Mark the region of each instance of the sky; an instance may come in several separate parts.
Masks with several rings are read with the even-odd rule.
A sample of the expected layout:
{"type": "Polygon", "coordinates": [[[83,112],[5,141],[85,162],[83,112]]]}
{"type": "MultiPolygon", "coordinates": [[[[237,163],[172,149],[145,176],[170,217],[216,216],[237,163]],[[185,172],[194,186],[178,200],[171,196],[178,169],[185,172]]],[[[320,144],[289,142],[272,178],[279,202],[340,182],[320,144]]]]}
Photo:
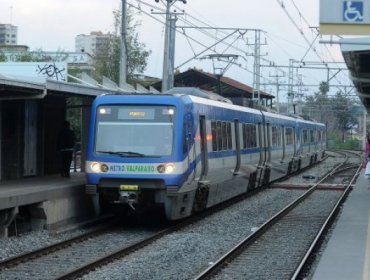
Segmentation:
{"type": "MultiPolygon", "coordinates": [[[[187,0],[186,5],[179,1],[172,8],[182,13],[177,20],[178,30],[186,33],[187,37],[178,32],[176,36],[175,67],[179,66],[219,40],[223,36],[230,33],[230,30],[198,30],[194,28],[180,29],[184,26],[209,26],[221,28],[246,29],[263,29],[261,38],[262,72],[262,89],[273,94],[275,90],[276,75],[283,76],[279,78],[280,83],[287,83],[289,59],[306,62],[313,65],[320,61],[343,61],[339,46],[319,43],[324,37],[317,38],[314,45],[316,53],[309,49],[310,44],[316,36],[316,29],[319,25],[319,0],[260,0],[256,1],[236,0],[187,0]],[[267,67],[272,64],[286,66],[281,68],[267,67]]],[[[18,26],[18,44],[27,45],[32,50],[40,48],[45,51],[74,51],[74,39],[79,34],[88,34],[92,31],[114,32],[113,17],[113,10],[120,8],[121,0],[0,0],[0,23],[11,23],[18,26]]],[[[135,13],[134,20],[140,23],[137,29],[140,41],[151,51],[147,69],[144,74],[161,78],[162,73],[164,34],[163,15],[157,14],[165,7],[163,1],[145,0],[126,0],[135,13]]],[[[253,86],[253,71],[254,31],[249,30],[243,35],[243,39],[230,38],[226,44],[214,46],[212,50],[226,54],[237,55],[237,59],[227,69],[227,63],[223,62],[212,63],[212,59],[204,59],[208,54],[213,54],[211,50],[200,55],[203,59],[194,59],[180,67],[181,72],[193,67],[212,73],[226,68],[224,75],[253,86]]],[[[300,75],[303,83],[302,92],[306,95],[318,91],[318,83],[335,74],[337,70],[329,71],[300,69],[294,73],[295,80],[300,75]]],[[[350,85],[347,71],[342,70],[332,79],[332,84],[350,85]]],[[[330,66],[342,68],[346,65],[337,63],[330,66]]],[[[281,87],[281,95],[286,94],[286,88],[281,87]]]]}

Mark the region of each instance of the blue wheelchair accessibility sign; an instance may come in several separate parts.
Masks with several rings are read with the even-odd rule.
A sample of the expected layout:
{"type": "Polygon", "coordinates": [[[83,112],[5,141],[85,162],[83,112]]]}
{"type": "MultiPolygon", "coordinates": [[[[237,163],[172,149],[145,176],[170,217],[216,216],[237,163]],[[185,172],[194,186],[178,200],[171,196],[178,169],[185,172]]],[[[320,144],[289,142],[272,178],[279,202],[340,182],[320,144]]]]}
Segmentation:
{"type": "Polygon", "coordinates": [[[343,4],[343,21],[348,22],[362,22],[363,20],[363,2],[359,1],[344,1],[343,4]]]}

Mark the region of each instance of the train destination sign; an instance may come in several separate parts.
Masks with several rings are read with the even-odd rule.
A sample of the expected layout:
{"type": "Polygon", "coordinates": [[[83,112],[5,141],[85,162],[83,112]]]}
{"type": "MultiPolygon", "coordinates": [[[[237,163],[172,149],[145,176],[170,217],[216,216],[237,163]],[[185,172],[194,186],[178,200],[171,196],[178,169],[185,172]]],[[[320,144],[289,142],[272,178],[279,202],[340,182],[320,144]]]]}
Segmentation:
{"type": "Polygon", "coordinates": [[[340,1],[336,0],[320,0],[320,34],[343,35],[370,35],[370,1],[364,0],[350,1],[344,0],[340,1]]]}

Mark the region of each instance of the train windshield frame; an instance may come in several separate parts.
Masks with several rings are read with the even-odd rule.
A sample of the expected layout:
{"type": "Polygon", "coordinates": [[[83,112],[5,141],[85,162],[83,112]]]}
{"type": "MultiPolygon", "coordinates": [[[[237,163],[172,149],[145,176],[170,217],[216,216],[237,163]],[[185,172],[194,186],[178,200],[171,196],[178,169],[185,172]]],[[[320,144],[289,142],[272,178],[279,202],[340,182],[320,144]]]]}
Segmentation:
{"type": "Polygon", "coordinates": [[[151,157],[172,156],[174,148],[174,138],[176,111],[175,106],[155,105],[150,106],[146,105],[101,105],[97,107],[97,115],[95,127],[95,135],[94,152],[97,154],[106,154],[115,155],[123,157],[151,157]]]}

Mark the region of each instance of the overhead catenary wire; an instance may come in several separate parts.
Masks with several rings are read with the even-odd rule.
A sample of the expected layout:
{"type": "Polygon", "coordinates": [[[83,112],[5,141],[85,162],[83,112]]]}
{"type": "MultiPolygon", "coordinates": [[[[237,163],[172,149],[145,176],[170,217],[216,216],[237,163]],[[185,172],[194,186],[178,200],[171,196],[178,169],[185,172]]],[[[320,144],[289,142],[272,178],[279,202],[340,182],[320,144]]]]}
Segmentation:
{"type": "MultiPolygon", "coordinates": [[[[180,30],[178,29],[175,31],[181,34],[187,38],[187,40],[190,40],[205,48],[209,48],[204,44],[199,41],[199,40],[195,39],[187,34],[180,28],[180,30]]],[[[136,9],[140,9],[141,12],[155,20],[163,24],[165,24],[165,23],[161,21],[156,17],[137,6],[131,3],[128,3],[129,6],[132,7],[136,9]]],[[[155,8],[159,11],[164,11],[164,10],[146,2],[141,0],[136,0],[136,2],[141,2],[139,3],[147,6],[151,8],[155,8]]],[[[210,37],[211,38],[215,39],[214,35],[208,32],[205,32],[203,29],[199,28],[200,32],[210,37]]],[[[236,49],[237,48],[230,43],[221,42],[225,45],[230,48],[236,49]]],[[[254,73],[252,72],[246,68],[240,67],[245,70],[250,73],[254,73]]],[[[266,80],[270,80],[262,75],[258,75],[262,78],[266,80]]],[[[179,20],[182,20],[182,17],[179,16],[179,20]]],[[[237,49],[240,50],[238,51],[245,52],[244,50],[237,49]]],[[[189,20],[186,20],[187,23],[189,23],[189,20]]],[[[196,28],[194,24],[192,25],[196,28]]],[[[236,64],[235,63],[235,65],[241,67],[236,64]]],[[[216,37],[216,39],[220,39],[218,38],[216,37]]]]}
{"type": "MultiPolygon", "coordinates": [[[[182,16],[178,16],[178,21],[189,27],[193,27],[196,31],[203,35],[204,38],[208,38],[212,40],[220,40],[222,35],[229,33],[221,28],[213,27],[205,21],[197,18],[187,12],[182,16]],[[199,23],[206,27],[209,27],[209,31],[207,28],[197,28],[199,23]],[[211,32],[212,28],[218,32],[211,32]]],[[[237,44],[240,40],[244,42],[245,38],[245,33],[243,36],[236,33],[227,38],[229,39],[218,43],[224,47],[218,49],[218,53],[224,53],[228,50],[233,50],[241,53],[241,57],[246,54],[249,48],[246,43],[246,49],[241,49],[237,44]]],[[[193,54],[194,57],[198,53],[194,47],[196,45],[206,49],[210,46],[195,37],[184,28],[180,27],[177,32],[183,35],[193,54]]],[[[140,7],[131,3],[130,6],[140,10],[144,14],[159,22],[164,25],[164,20],[160,20],[159,18],[143,10],[144,6],[159,12],[165,12],[165,10],[157,5],[154,5],[142,0],[132,0],[140,4],[140,7]]],[[[296,5],[294,6],[299,12],[303,24],[309,25],[307,20],[296,5]]],[[[261,57],[261,61],[267,62],[272,65],[277,65],[274,61],[268,58],[261,57]]],[[[260,77],[265,80],[270,81],[272,79],[267,78],[265,73],[261,73],[260,77]]],[[[252,71],[248,71],[248,67],[242,67],[238,64],[234,64],[249,73],[253,73],[252,71]]],[[[310,73],[305,75],[318,82],[320,82],[310,73]]],[[[270,34],[264,31],[264,35],[270,40],[272,39],[270,34]]],[[[326,62],[324,61],[315,47],[316,54],[320,60],[326,62]]],[[[303,33],[303,27],[296,26],[299,30],[303,33]]],[[[217,53],[214,48],[209,52],[217,53]]],[[[275,45],[279,46],[281,45],[274,40],[275,45]]],[[[299,81],[295,76],[293,81],[299,81]]],[[[303,34],[307,40],[306,43],[310,40],[303,34]]],[[[173,6],[179,10],[182,9],[173,6]]],[[[280,3],[283,1],[276,0],[280,3]]],[[[289,52],[285,54],[289,56],[289,52]]],[[[281,69],[279,70],[285,72],[285,71],[281,69]]],[[[283,49],[285,48],[279,47],[283,49]]]]}
{"type": "MultiPolygon", "coordinates": [[[[246,53],[246,50],[241,49],[235,46],[231,43],[229,43],[223,40],[218,36],[217,36],[212,33],[207,31],[207,26],[209,29],[213,29],[218,30],[218,34],[224,34],[225,36],[230,33],[225,32],[226,29],[232,29],[230,28],[220,28],[214,27],[202,20],[200,20],[191,15],[186,12],[186,19],[180,16],[179,15],[178,20],[187,24],[188,24],[189,28],[191,27],[195,29],[199,32],[205,35],[213,40],[221,40],[220,44],[224,45],[226,49],[232,49],[242,53],[246,53]],[[205,27],[200,27],[190,21],[190,18],[197,22],[200,22],[205,27]]],[[[184,34],[185,32],[179,32],[186,36],[188,43],[194,54],[194,49],[190,42],[189,38],[195,43],[199,44],[199,40],[196,40],[188,34],[184,34]]],[[[271,60],[261,56],[260,59],[265,62],[272,64],[270,65],[277,64],[271,60]]],[[[148,3],[141,0],[135,0],[151,8],[156,7],[148,3]]],[[[258,76],[265,80],[270,80],[262,74],[258,76]]],[[[176,68],[182,67],[184,63],[180,63],[176,68]]],[[[235,41],[242,36],[238,35],[240,36],[235,37],[234,41],[235,41]]],[[[268,33],[262,30],[266,37],[267,34],[268,33]]],[[[188,62],[195,58],[194,57],[186,61],[188,62]]],[[[200,46],[205,47],[205,44],[200,44],[200,46]]],[[[175,4],[174,7],[180,10],[175,4]]],[[[164,11],[164,9],[159,9],[159,11],[164,11]]],[[[229,37],[237,36],[233,34],[233,35],[229,37]]],[[[248,72],[253,74],[253,72],[249,71],[248,72]]],[[[244,30],[241,27],[240,30],[244,30]]],[[[282,68],[281,71],[285,71],[282,68]]],[[[224,53],[224,51],[220,53],[224,53]]]]}
{"type": "MultiPolygon", "coordinates": [[[[311,44],[308,39],[304,33],[302,28],[300,28],[288,11],[285,5],[283,0],[276,0],[283,10],[291,22],[296,28],[309,46],[311,46],[311,44]]],[[[296,9],[299,15],[303,20],[306,24],[309,29],[310,25],[308,21],[303,15],[303,14],[298,7],[294,1],[295,0],[291,0],[295,9],[296,9]]],[[[312,48],[313,51],[321,61],[324,65],[326,62],[321,56],[318,52],[316,48],[312,48]]],[[[334,62],[335,61],[331,54],[329,50],[328,49],[328,53],[334,62]]],[[[336,77],[335,78],[340,85],[341,81],[341,80],[336,77]]],[[[317,36],[321,35],[320,34],[317,30],[316,35],[317,36]]],[[[330,73],[330,69],[328,66],[328,70],[330,73]]]]}

